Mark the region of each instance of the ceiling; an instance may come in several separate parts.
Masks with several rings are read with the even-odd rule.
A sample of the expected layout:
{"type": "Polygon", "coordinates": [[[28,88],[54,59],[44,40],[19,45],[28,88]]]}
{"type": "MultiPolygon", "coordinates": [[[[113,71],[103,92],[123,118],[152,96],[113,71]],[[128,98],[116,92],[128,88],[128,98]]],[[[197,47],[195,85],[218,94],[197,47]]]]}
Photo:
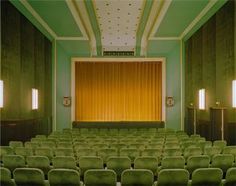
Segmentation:
{"type": "Polygon", "coordinates": [[[214,7],[223,0],[55,0],[21,0],[17,1],[11,0],[12,3],[52,40],[56,40],[72,55],[82,55],[84,54],[94,56],[102,56],[103,51],[134,51],[136,56],[144,55],[145,56],[148,50],[154,51],[159,50],[163,53],[167,52],[161,47],[163,43],[168,45],[172,40],[175,43],[183,39],[193,28],[209,11],[214,10],[214,7]],[[157,42],[158,47],[155,47],[157,42]]]}

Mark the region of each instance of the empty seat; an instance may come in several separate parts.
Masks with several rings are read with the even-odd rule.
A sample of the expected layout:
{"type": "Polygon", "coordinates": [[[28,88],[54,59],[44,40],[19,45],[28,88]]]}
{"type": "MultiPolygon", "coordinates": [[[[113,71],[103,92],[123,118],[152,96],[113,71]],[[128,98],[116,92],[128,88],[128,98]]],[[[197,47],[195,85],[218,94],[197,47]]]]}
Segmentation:
{"type": "Polygon", "coordinates": [[[24,146],[28,148],[32,148],[34,151],[34,149],[39,147],[40,145],[40,143],[36,142],[30,142],[28,141],[24,143],[24,146]]]}
{"type": "Polygon", "coordinates": [[[186,168],[189,172],[191,175],[193,171],[199,168],[208,168],[210,164],[210,160],[209,156],[205,155],[201,155],[199,156],[190,156],[187,161],[187,165],[186,168]]]}
{"type": "Polygon", "coordinates": [[[193,156],[197,156],[202,154],[202,151],[200,147],[189,147],[185,149],[183,154],[186,160],[189,158],[187,157],[193,156]]]}
{"type": "Polygon", "coordinates": [[[36,148],[35,151],[35,155],[40,156],[44,156],[48,157],[50,161],[51,161],[51,160],[53,157],[54,156],[53,151],[52,149],[48,148],[38,147],[40,148],[36,148]]]}
{"type": "Polygon", "coordinates": [[[163,169],[165,170],[161,170],[158,175],[158,186],[187,186],[188,184],[189,178],[189,174],[187,170],[183,169],[163,169]]]}
{"type": "Polygon", "coordinates": [[[23,147],[23,142],[21,141],[10,141],[9,144],[9,146],[13,148],[14,149],[17,147],[23,147]]]}
{"type": "Polygon", "coordinates": [[[139,157],[140,153],[138,149],[132,148],[133,149],[129,148],[124,148],[120,149],[120,155],[123,156],[128,156],[131,160],[131,162],[134,162],[134,159],[137,157],[139,157]]]}
{"type": "Polygon", "coordinates": [[[172,142],[166,142],[165,144],[165,148],[180,148],[180,146],[178,142],[179,141],[176,141],[172,142]]]}
{"type": "Polygon", "coordinates": [[[12,147],[8,146],[0,146],[0,160],[2,160],[2,157],[5,155],[14,155],[14,149],[12,147]]]}
{"type": "Polygon", "coordinates": [[[62,140],[59,140],[61,141],[57,143],[57,148],[73,148],[73,146],[72,142],[68,141],[69,142],[62,142],[62,140]]]}
{"type": "Polygon", "coordinates": [[[139,157],[134,160],[134,169],[147,169],[152,171],[154,175],[156,175],[158,167],[158,159],[154,157],[146,156],[142,156],[144,157],[139,157]]]}
{"type": "Polygon", "coordinates": [[[103,168],[103,163],[102,158],[93,156],[83,156],[79,158],[79,165],[81,172],[81,176],[83,176],[86,170],[87,171],[89,169],[103,169],[104,167],[103,168]]]}
{"type": "Polygon", "coordinates": [[[191,186],[220,186],[222,181],[223,173],[221,169],[217,168],[198,168],[200,169],[196,169],[192,174],[192,177],[191,186]]]}
{"type": "Polygon", "coordinates": [[[55,156],[73,156],[74,158],[74,152],[72,148],[58,148],[54,150],[55,156]]]}
{"type": "Polygon", "coordinates": [[[234,167],[235,168],[230,168],[227,170],[226,177],[224,181],[224,186],[236,186],[236,168],[234,167]]]}
{"type": "Polygon", "coordinates": [[[227,142],[224,140],[217,140],[213,142],[213,146],[216,146],[221,148],[222,151],[223,149],[223,148],[227,146],[227,142]]]}
{"type": "Polygon", "coordinates": [[[236,146],[226,146],[225,148],[224,146],[223,153],[224,154],[232,154],[235,158],[236,156],[236,146]]]}
{"type": "Polygon", "coordinates": [[[37,168],[41,169],[44,173],[46,176],[48,172],[51,169],[50,162],[48,158],[49,157],[43,156],[28,156],[26,159],[27,164],[29,168],[37,168]]]}
{"type": "Polygon", "coordinates": [[[116,186],[117,178],[115,171],[111,170],[98,170],[90,169],[92,170],[87,170],[84,175],[84,182],[86,186],[116,186]]]}
{"type": "Polygon", "coordinates": [[[49,171],[48,175],[48,179],[50,186],[83,186],[83,184],[80,180],[80,176],[78,172],[76,170],[68,169],[53,169],[49,171]]]}
{"type": "Polygon", "coordinates": [[[20,155],[24,157],[31,156],[33,155],[33,149],[32,148],[24,147],[16,147],[15,149],[15,153],[16,155],[20,155]]]}
{"type": "Polygon", "coordinates": [[[181,156],[182,154],[182,152],[180,148],[165,148],[163,153],[163,157],[168,156],[181,156]]]}
{"type": "Polygon", "coordinates": [[[212,147],[212,142],[210,141],[201,141],[199,142],[198,143],[199,148],[200,147],[203,152],[205,151],[203,150],[207,147],[212,147]]]}
{"type": "Polygon", "coordinates": [[[162,149],[158,148],[147,148],[142,151],[141,152],[141,156],[150,156],[160,159],[160,158],[162,155],[162,149]]]}
{"type": "Polygon", "coordinates": [[[78,159],[82,156],[97,156],[97,152],[93,149],[89,148],[82,148],[84,149],[80,148],[82,149],[78,149],[77,148],[76,155],[78,159]]]}
{"type": "Polygon", "coordinates": [[[42,171],[42,170],[35,168],[17,168],[13,173],[13,175],[16,185],[23,186],[45,186],[46,184],[45,180],[44,179],[44,175],[42,171]]]}
{"type": "Polygon", "coordinates": [[[0,179],[0,185],[5,186],[15,186],[14,180],[11,179],[11,173],[9,169],[2,167],[0,167],[0,176],[1,174],[0,179]]]}
{"type": "Polygon", "coordinates": [[[106,148],[98,150],[97,155],[101,157],[102,158],[104,163],[106,163],[108,158],[112,156],[117,156],[118,154],[118,153],[117,149],[113,148],[106,148]]]}
{"type": "Polygon", "coordinates": [[[234,156],[231,154],[220,154],[213,156],[211,166],[212,167],[223,169],[222,170],[225,174],[226,172],[229,168],[233,166],[234,162],[234,156]]]}
{"type": "Polygon", "coordinates": [[[135,169],[131,170],[127,170],[123,171],[122,175],[121,176],[121,186],[152,186],[154,182],[154,176],[152,172],[152,171],[144,169],[135,169]]]}
{"type": "Polygon", "coordinates": [[[212,157],[217,154],[220,154],[221,152],[221,148],[216,146],[211,146],[213,147],[205,147],[204,150],[204,154],[209,156],[212,161],[212,157]]]}
{"type": "Polygon", "coordinates": [[[52,160],[53,168],[58,169],[58,168],[69,169],[73,169],[79,171],[79,169],[76,165],[76,161],[74,157],[66,156],[57,156],[59,157],[54,157],[52,160]]]}
{"type": "Polygon", "coordinates": [[[160,169],[184,169],[185,163],[185,159],[181,156],[173,156],[169,157],[163,157],[162,162],[161,160],[161,165],[160,169]]]}
{"type": "Polygon", "coordinates": [[[55,142],[50,141],[46,140],[48,141],[44,141],[40,143],[40,147],[48,148],[55,149],[56,147],[56,146],[55,142]]]}
{"type": "Polygon", "coordinates": [[[26,166],[25,162],[25,158],[23,156],[19,155],[6,155],[4,156],[3,157],[3,163],[4,167],[8,168],[10,171],[14,171],[16,167],[17,168],[24,167],[26,166]]]}

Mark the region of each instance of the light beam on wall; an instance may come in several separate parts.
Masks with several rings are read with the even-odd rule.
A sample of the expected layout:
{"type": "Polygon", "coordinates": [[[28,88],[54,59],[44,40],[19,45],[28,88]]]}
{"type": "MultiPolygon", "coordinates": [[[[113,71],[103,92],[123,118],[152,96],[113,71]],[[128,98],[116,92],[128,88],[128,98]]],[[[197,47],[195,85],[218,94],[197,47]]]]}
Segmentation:
{"type": "Polygon", "coordinates": [[[4,81],[0,80],[0,108],[3,108],[3,91],[4,87],[3,82],[4,81]]]}
{"type": "Polygon", "coordinates": [[[205,110],[205,89],[200,89],[199,92],[199,109],[201,110],[205,110]]]}
{"type": "Polygon", "coordinates": [[[34,89],[33,87],[32,92],[32,110],[34,110],[38,109],[38,89],[34,89]]]}
{"type": "Polygon", "coordinates": [[[233,80],[232,83],[232,107],[235,108],[236,108],[236,80],[233,80]]]}

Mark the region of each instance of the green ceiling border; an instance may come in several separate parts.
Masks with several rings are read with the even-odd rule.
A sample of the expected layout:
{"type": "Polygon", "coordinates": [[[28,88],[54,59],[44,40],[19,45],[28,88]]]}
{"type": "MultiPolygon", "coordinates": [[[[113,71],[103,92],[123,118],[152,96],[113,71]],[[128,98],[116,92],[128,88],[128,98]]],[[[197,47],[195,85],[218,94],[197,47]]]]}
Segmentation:
{"type": "Polygon", "coordinates": [[[101,35],[100,30],[97,19],[94,7],[92,0],[84,0],[85,4],[89,17],[92,27],[96,40],[97,50],[97,56],[102,56],[102,50],[101,35]]]}
{"type": "Polygon", "coordinates": [[[187,41],[199,28],[203,25],[218,11],[228,0],[218,0],[212,8],[203,16],[191,30],[183,37],[183,41],[187,41]]]}
{"type": "Polygon", "coordinates": [[[141,42],[144,30],[147,23],[148,17],[149,19],[149,14],[150,14],[153,3],[153,0],[146,0],[145,6],[144,8],[140,22],[136,36],[136,56],[140,56],[141,48],[141,42]]]}
{"type": "Polygon", "coordinates": [[[45,27],[41,25],[41,22],[40,24],[36,18],[35,20],[35,18],[24,6],[20,1],[12,0],[9,1],[24,15],[24,16],[41,32],[51,41],[54,39],[52,35],[44,28],[45,27]]]}

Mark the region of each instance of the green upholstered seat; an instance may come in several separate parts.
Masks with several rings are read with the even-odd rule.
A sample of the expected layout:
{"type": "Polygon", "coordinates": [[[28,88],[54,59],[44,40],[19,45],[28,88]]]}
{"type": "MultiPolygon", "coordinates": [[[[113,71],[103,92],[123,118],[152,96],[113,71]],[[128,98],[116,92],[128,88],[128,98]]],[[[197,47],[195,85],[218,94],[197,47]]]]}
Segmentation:
{"type": "Polygon", "coordinates": [[[150,148],[161,149],[162,151],[163,147],[163,143],[150,143],[146,145],[147,150],[148,149],[150,148]]]}
{"type": "Polygon", "coordinates": [[[213,142],[213,146],[217,146],[221,148],[223,151],[223,148],[227,146],[227,142],[224,140],[217,140],[213,142]]]}
{"type": "Polygon", "coordinates": [[[112,156],[117,156],[118,154],[118,150],[114,148],[102,148],[104,149],[100,149],[97,151],[97,155],[102,158],[104,163],[106,163],[108,158],[112,156]]]}
{"type": "Polygon", "coordinates": [[[13,148],[14,149],[17,147],[23,147],[23,142],[21,141],[10,141],[9,144],[9,146],[13,148]]]}
{"type": "Polygon", "coordinates": [[[121,175],[124,170],[132,168],[131,167],[131,160],[126,156],[113,156],[109,158],[108,158],[107,162],[106,166],[107,164],[107,169],[111,169],[115,171],[117,175],[117,180],[120,181],[121,175]]]}
{"type": "Polygon", "coordinates": [[[72,148],[57,148],[54,150],[55,156],[74,156],[74,152],[72,148]]]}
{"type": "Polygon", "coordinates": [[[39,147],[40,147],[40,143],[36,142],[30,142],[28,141],[24,143],[24,146],[28,148],[32,148],[33,150],[39,147]]]}
{"type": "Polygon", "coordinates": [[[180,148],[180,144],[176,141],[172,141],[174,142],[166,142],[165,144],[165,148],[180,148]]]}
{"type": "Polygon", "coordinates": [[[207,147],[212,147],[212,142],[210,141],[201,141],[197,143],[198,147],[200,147],[203,153],[205,151],[203,150],[207,147]]]}
{"type": "Polygon", "coordinates": [[[39,138],[46,139],[48,137],[45,135],[39,134],[35,136],[35,138],[39,138]]]}
{"type": "Polygon", "coordinates": [[[190,147],[197,147],[197,143],[192,141],[192,140],[187,141],[185,140],[181,143],[181,147],[183,150],[190,147]]]}
{"type": "Polygon", "coordinates": [[[83,143],[75,142],[77,143],[74,143],[73,147],[76,152],[78,149],[86,149],[91,148],[90,145],[91,144],[83,143]]]}
{"type": "Polygon", "coordinates": [[[42,142],[48,140],[45,138],[31,138],[31,142],[41,143],[42,142]]]}
{"type": "Polygon", "coordinates": [[[80,148],[82,149],[77,149],[76,154],[78,160],[81,156],[97,156],[97,151],[93,150],[95,149],[87,148],[80,148]]]}
{"type": "Polygon", "coordinates": [[[12,147],[8,146],[0,146],[0,159],[2,162],[2,157],[5,155],[14,155],[14,149],[12,147]]]}
{"type": "Polygon", "coordinates": [[[51,160],[53,157],[54,156],[53,149],[46,147],[48,148],[44,147],[46,148],[42,147],[39,147],[35,149],[35,155],[38,156],[44,156],[48,157],[50,161],[51,161],[51,160]]]}
{"type": "Polygon", "coordinates": [[[160,186],[187,186],[188,184],[189,178],[189,174],[187,170],[183,169],[164,169],[160,171],[158,175],[158,180],[157,185],[160,186]]]}
{"type": "Polygon", "coordinates": [[[231,154],[236,157],[236,146],[227,146],[223,148],[223,152],[221,153],[226,154],[231,154]]]}
{"type": "Polygon", "coordinates": [[[26,166],[25,162],[25,158],[23,156],[19,155],[6,155],[4,156],[3,157],[3,163],[4,167],[8,168],[10,171],[14,171],[16,167],[17,168],[24,167],[26,166]]]}
{"type": "Polygon", "coordinates": [[[226,172],[229,168],[233,166],[234,162],[234,156],[231,154],[218,154],[214,156],[213,156],[212,160],[211,167],[214,167],[222,169],[222,170],[225,174],[226,172]]]}
{"type": "Polygon", "coordinates": [[[196,169],[192,174],[192,177],[191,186],[220,186],[222,181],[223,173],[221,169],[217,168],[198,168],[200,169],[196,169]]]}
{"type": "Polygon", "coordinates": [[[56,143],[51,141],[47,141],[49,140],[45,141],[44,141],[40,143],[40,147],[48,148],[55,149],[56,147],[56,143]]]}
{"type": "Polygon", "coordinates": [[[200,147],[189,147],[185,149],[183,153],[184,156],[186,160],[191,156],[197,156],[202,155],[202,151],[200,147]]]}
{"type": "Polygon", "coordinates": [[[144,169],[135,169],[131,170],[127,170],[123,171],[122,175],[121,176],[121,186],[152,186],[154,183],[154,176],[152,172],[152,171],[144,169]]]}
{"type": "Polygon", "coordinates": [[[128,145],[124,143],[112,143],[114,144],[110,144],[110,148],[116,148],[118,151],[119,153],[120,149],[125,148],[127,148],[128,145]]]}
{"type": "Polygon", "coordinates": [[[87,170],[84,175],[84,182],[86,186],[116,186],[117,178],[115,171],[111,170],[102,170],[90,169],[92,170],[87,170]]]}
{"type": "Polygon", "coordinates": [[[20,155],[24,157],[31,156],[33,155],[33,149],[32,148],[24,147],[16,147],[15,149],[15,153],[16,155],[20,155]]]}
{"type": "Polygon", "coordinates": [[[50,170],[51,170],[50,162],[48,158],[49,157],[43,156],[28,156],[26,159],[27,164],[29,168],[37,168],[41,169],[44,173],[46,176],[48,172],[50,170]]]}
{"type": "Polygon", "coordinates": [[[57,143],[57,148],[73,148],[73,146],[72,142],[63,142],[61,141],[57,143]]]}
{"type": "Polygon", "coordinates": [[[45,186],[46,184],[46,183],[44,179],[44,175],[42,171],[42,170],[35,168],[18,168],[14,170],[13,175],[15,182],[17,186],[45,186]]]}
{"type": "Polygon", "coordinates": [[[129,144],[128,148],[132,148],[130,149],[135,148],[141,150],[145,149],[146,145],[141,143],[136,143],[138,142],[129,144]]]}
{"type": "Polygon", "coordinates": [[[0,185],[5,186],[15,186],[14,180],[11,179],[11,173],[9,169],[2,167],[0,167],[0,185]]]}
{"type": "Polygon", "coordinates": [[[185,158],[184,160],[183,156],[171,156],[169,157],[163,157],[162,162],[161,160],[161,165],[160,169],[184,169],[185,163],[185,158]]]}
{"type": "Polygon", "coordinates": [[[160,158],[162,155],[162,149],[158,148],[147,148],[142,151],[141,152],[141,156],[151,156],[159,159],[157,160],[160,160],[160,158]]]}
{"type": "Polygon", "coordinates": [[[79,159],[79,167],[81,171],[81,176],[83,176],[86,170],[87,171],[89,169],[102,169],[104,168],[103,163],[103,162],[102,158],[94,156],[81,156],[79,159]]]}
{"type": "Polygon", "coordinates": [[[193,171],[199,168],[208,168],[210,164],[210,160],[209,156],[205,155],[201,155],[199,156],[190,156],[187,160],[187,164],[186,168],[189,172],[191,175],[193,171]]]}
{"type": "Polygon", "coordinates": [[[134,148],[124,148],[120,149],[120,155],[123,156],[127,156],[131,159],[131,163],[132,161],[133,163],[135,158],[140,156],[140,151],[138,149],[134,148]]]}
{"type": "Polygon", "coordinates": [[[80,180],[80,173],[79,175],[78,171],[70,169],[51,169],[48,174],[48,178],[50,186],[81,186],[83,185],[80,180]]]}
{"type": "Polygon", "coordinates": [[[154,175],[156,175],[158,167],[158,159],[154,157],[150,156],[142,156],[144,157],[139,157],[134,160],[134,169],[147,169],[152,171],[154,175]]]}
{"type": "Polygon", "coordinates": [[[66,156],[56,156],[58,157],[54,157],[52,160],[52,164],[54,169],[56,168],[56,169],[60,168],[67,169],[73,169],[79,171],[80,171],[76,164],[76,161],[74,157],[66,156]]]}
{"type": "Polygon", "coordinates": [[[236,167],[232,167],[234,168],[229,168],[227,171],[226,176],[224,181],[224,185],[227,186],[236,186],[236,167]]]}
{"type": "Polygon", "coordinates": [[[221,148],[217,146],[214,146],[210,147],[205,147],[204,150],[204,155],[208,155],[212,161],[212,157],[217,154],[220,154],[222,150],[221,149],[221,148]]]}
{"type": "Polygon", "coordinates": [[[181,156],[182,154],[182,150],[179,148],[165,148],[163,152],[163,157],[168,156],[181,156]]]}

